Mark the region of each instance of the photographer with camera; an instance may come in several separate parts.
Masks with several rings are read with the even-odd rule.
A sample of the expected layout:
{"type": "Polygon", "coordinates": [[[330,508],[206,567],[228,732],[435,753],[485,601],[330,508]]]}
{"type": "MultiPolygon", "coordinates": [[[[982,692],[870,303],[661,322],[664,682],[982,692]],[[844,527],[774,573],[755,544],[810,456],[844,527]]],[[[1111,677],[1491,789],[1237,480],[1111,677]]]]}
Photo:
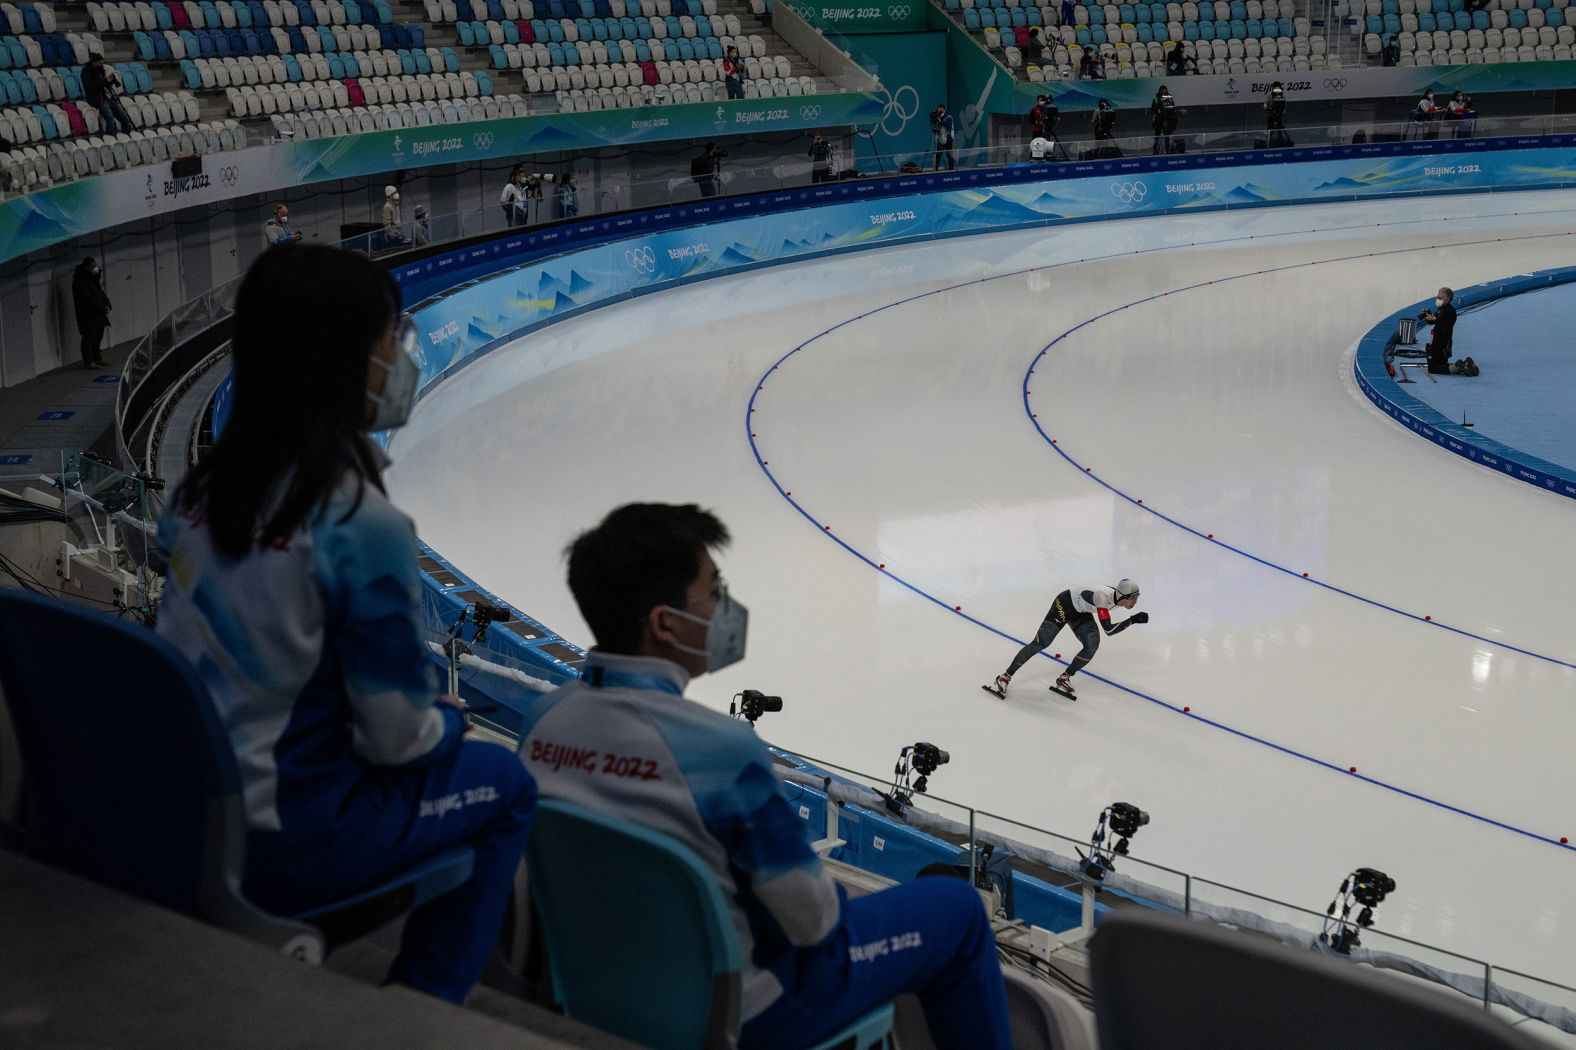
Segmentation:
{"type": "Polygon", "coordinates": [[[834,181],[833,166],[833,147],[820,132],[816,132],[809,148],[808,155],[812,163],[812,184],[834,181]]]}
{"type": "Polygon", "coordinates": [[[933,170],[940,171],[944,160],[948,170],[955,170],[954,141],[954,124],[953,119],[944,104],[940,104],[928,115],[933,144],[933,170]]]}
{"type": "Polygon", "coordinates": [[[568,584],[597,644],[587,655],[581,678],[545,696],[525,715],[519,755],[546,797],[566,799],[673,837],[695,852],[726,894],[742,951],[741,1048],[755,1050],[810,1047],[893,996],[911,991],[919,997],[936,1047],[992,1050],[1011,1046],[1003,982],[990,922],[974,889],[954,879],[924,879],[849,900],[812,849],[807,828],[787,800],[767,749],[749,725],[683,697],[691,677],[731,666],[744,655],[749,614],[730,594],[711,555],[730,539],[718,518],[695,505],[633,504],[618,508],[568,547],[568,584]],[[613,756],[640,775],[607,775],[563,758],[592,751],[613,756]]]}
{"type": "Polygon", "coordinates": [[[1178,110],[1174,99],[1167,86],[1161,84],[1149,109],[1154,133],[1152,153],[1156,155],[1173,153],[1173,136],[1177,128],[1178,120],[1178,110]]]}
{"type": "Polygon", "coordinates": [[[1121,149],[1114,145],[1115,112],[1109,100],[1101,98],[1092,114],[1091,119],[1094,140],[1097,144],[1090,152],[1090,156],[1096,158],[1121,156],[1121,149]],[[1113,143],[1109,145],[1098,145],[1101,143],[1113,143]]]}
{"type": "Polygon", "coordinates": [[[1285,130],[1284,121],[1286,102],[1284,87],[1280,81],[1274,81],[1264,104],[1266,114],[1268,137],[1267,143],[1270,148],[1282,148],[1294,145],[1293,141],[1285,130]]]}
{"type": "Polygon", "coordinates": [[[1136,605],[1141,590],[1132,579],[1122,579],[1113,588],[1093,587],[1076,590],[1065,590],[1057,596],[1033,640],[1020,650],[1004,673],[998,676],[992,686],[983,686],[985,690],[1003,699],[1014,674],[1033,657],[1048,647],[1063,627],[1070,626],[1082,644],[1082,649],[1057,679],[1053,691],[1076,700],[1070,679],[1092,660],[1100,645],[1100,628],[1108,635],[1117,634],[1134,624],[1146,624],[1149,620],[1148,613],[1137,613],[1120,623],[1112,624],[1109,611],[1117,606],[1131,611],[1136,605]]]}
{"type": "Polygon", "coordinates": [[[691,178],[697,185],[703,198],[713,197],[719,194],[721,161],[729,155],[725,152],[719,151],[714,141],[705,144],[703,153],[691,160],[691,178]]]}
{"type": "Polygon", "coordinates": [[[1457,315],[1453,302],[1453,290],[1447,287],[1440,287],[1437,293],[1434,310],[1423,309],[1417,319],[1433,326],[1427,349],[1427,371],[1431,374],[1450,374],[1450,363],[1453,347],[1453,329],[1457,315]]]}

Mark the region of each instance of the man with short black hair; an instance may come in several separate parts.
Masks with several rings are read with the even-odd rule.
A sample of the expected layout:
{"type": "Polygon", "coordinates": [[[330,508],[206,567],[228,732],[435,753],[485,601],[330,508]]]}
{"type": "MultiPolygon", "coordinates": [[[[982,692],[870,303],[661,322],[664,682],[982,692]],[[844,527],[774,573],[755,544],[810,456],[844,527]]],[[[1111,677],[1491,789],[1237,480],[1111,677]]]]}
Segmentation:
{"type": "Polygon", "coordinates": [[[711,871],[727,897],[742,956],[741,1048],[773,1050],[813,1045],[899,993],[917,993],[938,1048],[1009,1048],[1011,1044],[1004,988],[990,924],[976,891],[960,880],[923,879],[849,901],[822,865],[774,773],[771,755],[747,723],[728,718],[682,696],[691,676],[728,667],[744,656],[748,613],[729,593],[711,553],[727,545],[729,534],[717,517],[694,505],[632,504],[618,508],[568,547],[568,584],[596,640],[580,678],[535,703],[521,728],[520,758],[538,780],[542,795],[595,809],[661,832],[688,846],[711,871]],[[589,751],[615,756],[640,775],[608,775],[600,764],[564,763],[561,755],[589,751]]]}
{"type": "Polygon", "coordinates": [[[704,152],[691,160],[691,179],[698,185],[702,198],[718,196],[720,188],[720,168],[722,160],[727,154],[719,151],[714,142],[707,142],[704,148],[704,152]]]}
{"type": "Polygon", "coordinates": [[[1382,63],[1383,67],[1394,67],[1399,65],[1401,54],[1400,48],[1394,35],[1390,35],[1381,51],[1382,63]]]}

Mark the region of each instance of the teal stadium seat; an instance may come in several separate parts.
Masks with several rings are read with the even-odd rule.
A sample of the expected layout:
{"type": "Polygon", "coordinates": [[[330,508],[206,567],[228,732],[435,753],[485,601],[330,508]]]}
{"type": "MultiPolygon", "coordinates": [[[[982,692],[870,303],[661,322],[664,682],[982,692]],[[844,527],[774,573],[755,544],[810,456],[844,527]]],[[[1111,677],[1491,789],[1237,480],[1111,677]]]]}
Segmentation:
{"type": "MultiPolygon", "coordinates": [[[[561,800],[542,799],[527,852],[528,882],[542,920],[555,993],[566,1015],[655,1050],[687,1050],[733,1046],[739,1029],[741,950],[728,905],[714,875],[688,847],[665,835],[561,800]]],[[[886,1045],[892,1022],[892,1007],[887,1003],[822,1043],[817,1050],[840,1046],[853,1050],[886,1045]]]]}

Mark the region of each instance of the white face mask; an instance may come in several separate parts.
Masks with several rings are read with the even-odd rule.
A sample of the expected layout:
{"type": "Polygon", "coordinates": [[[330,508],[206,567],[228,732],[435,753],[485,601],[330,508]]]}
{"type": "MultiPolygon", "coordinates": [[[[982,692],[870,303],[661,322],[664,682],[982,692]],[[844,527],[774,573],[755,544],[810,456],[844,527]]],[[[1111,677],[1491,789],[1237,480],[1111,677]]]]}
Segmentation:
{"type": "Polygon", "coordinates": [[[748,622],[748,610],[731,597],[724,588],[711,618],[707,620],[685,610],[664,606],[669,611],[691,622],[705,624],[707,628],[706,643],[704,649],[672,643],[674,648],[691,655],[706,657],[706,672],[715,672],[739,662],[744,656],[748,622]]]}
{"type": "Polygon", "coordinates": [[[1446,301],[1443,297],[1436,297],[1436,309],[1441,308],[1445,305],[1446,301]]]}
{"type": "Polygon", "coordinates": [[[387,374],[381,393],[374,396],[369,390],[365,396],[376,405],[368,431],[377,432],[398,428],[407,422],[413,407],[421,373],[420,364],[415,360],[416,332],[414,324],[408,317],[401,317],[395,335],[397,350],[392,366],[376,357],[369,362],[370,366],[383,369],[387,374]]]}

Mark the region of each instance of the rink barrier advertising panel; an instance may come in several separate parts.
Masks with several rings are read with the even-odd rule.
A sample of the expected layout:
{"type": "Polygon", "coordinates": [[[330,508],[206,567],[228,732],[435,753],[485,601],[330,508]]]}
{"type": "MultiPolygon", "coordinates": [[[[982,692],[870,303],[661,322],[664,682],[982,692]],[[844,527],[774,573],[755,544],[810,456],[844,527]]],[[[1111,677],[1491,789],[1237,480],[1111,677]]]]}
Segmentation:
{"type": "MultiPolygon", "coordinates": [[[[1415,316],[1433,302],[1427,299],[1396,312],[1369,331],[1359,343],[1352,368],[1360,390],[1380,409],[1408,429],[1459,456],[1549,492],[1576,499],[1576,469],[1552,463],[1486,437],[1446,417],[1410,394],[1386,372],[1385,355],[1395,342],[1398,322],[1415,316]]],[[[1576,267],[1548,270],[1457,290],[1455,302],[1474,305],[1576,281],[1576,267]]]]}
{"type": "MultiPolygon", "coordinates": [[[[1387,67],[1355,67],[1336,70],[1172,77],[1166,81],[1181,107],[1263,102],[1272,83],[1281,82],[1290,101],[1416,98],[1429,88],[1446,97],[1458,90],[1469,96],[1509,92],[1549,91],[1576,87],[1576,64],[1566,61],[1445,66],[1387,67]]],[[[1092,111],[1103,98],[1119,109],[1146,109],[1153,98],[1158,81],[1110,79],[1044,83],[1016,82],[1013,112],[1025,113],[1034,105],[1035,97],[1049,88],[1063,112],[1092,111]]],[[[1147,117],[1137,123],[1147,126],[1147,117]]]]}
{"type": "Polygon", "coordinates": [[[232,198],[318,182],[370,176],[436,165],[644,143],[871,124],[880,119],[882,103],[873,93],[843,92],[833,94],[679,104],[648,108],[548,114],[393,130],[271,144],[204,156],[202,174],[177,178],[167,162],[93,176],[0,202],[0,260],[8,261],[46,246],[135,220],[232,198]]]}
{"type": "Polygon", "coordinates": [[[1546,188],[1576,183],[1576,152],[1549,137],[1493,141],[1511,148],[1494,149],[1484,140],[1238,153],[1051,165],[1024,165],[838,184],[616,216],[534,233],[517,234],[427,258],[395,271],[409,301],[442,287],[453,289],[413,309],[419,329],[424,392],[449,371],[535,327],[620,299],[747,269],[890,244],[1060,223],[1228,208],[1313,203],[1430,193],[1546,188]]]}

